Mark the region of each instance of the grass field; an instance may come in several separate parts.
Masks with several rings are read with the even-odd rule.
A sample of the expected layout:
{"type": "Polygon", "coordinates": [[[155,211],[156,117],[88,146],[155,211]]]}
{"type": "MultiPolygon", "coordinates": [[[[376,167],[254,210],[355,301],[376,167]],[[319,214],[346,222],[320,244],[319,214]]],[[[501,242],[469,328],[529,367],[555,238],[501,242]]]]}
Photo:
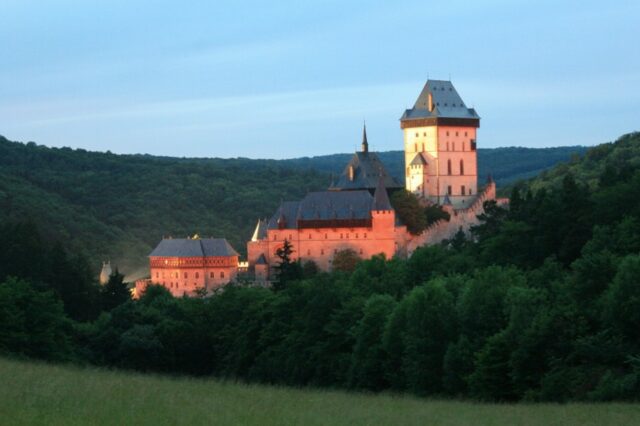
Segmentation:
{"type": "Polygon", "coordinates": [[[228,383],[211,380],[163,377],[89,369],[82,369],[0,359],[0,425],[38,424],[47,425],[71,425],[80,424],[117,425],[142,424],[157,425],[172,424],[269,425],[322,425],[326,424],[371,425],[626,425],[640,424],[640,404],[634,404],[516,404],[512,405],[423,400],[411,397],[399,397],[328,391],[317,391],[228,383]]]}

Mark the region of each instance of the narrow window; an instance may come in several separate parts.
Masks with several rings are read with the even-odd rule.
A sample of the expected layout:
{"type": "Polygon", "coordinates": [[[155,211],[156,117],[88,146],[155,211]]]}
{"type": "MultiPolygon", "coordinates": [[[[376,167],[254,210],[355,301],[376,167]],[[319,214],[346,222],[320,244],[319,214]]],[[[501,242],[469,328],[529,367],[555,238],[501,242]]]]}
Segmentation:
{"type": "Polygon", "coordinates": [[[324,249],[321,249],[321,255],[324,255],[324,249]]]}
{"type": "Polygon", "coordinates": [[[326,232],[325,234],[325,239],[329,238],[328,237],[328,235],[326,232]]]}
{"type": "Polygon", "coordinates": [[[184,272],[183,276],[185,279],[188,278],[188,273],[186,272],[184,272]]]}
{"type": "Polygon", "coordinates": [[[416,147],[418,147],[417,143],[415,144],[414,145],[414,151],[417,152],[418,150],[418,148],[416,147]]]}
{"type": "Polygon", "coordinates": [[[446,136],[449,136],[449,131],[447,131],[446,134],[446,136]]]}
{"type": "Polygon", "coordinates": [[[224,272],[220,272],[220,278],[224,278],[225,276],[224,272]]]}
{"type": "Polygon", "coordinates": [[[449,151],[449,142],[447,142],[446,145],[446,151],[449,151]]]}
{"type": "Polygon", "coordinates": [[[364,233],[363,236],[363,238],[367,238],[367,233],[364,233]]]}
{"type": "Polygon", "coordinates": [[[460,175],[464,175],[464,164],[462,158],[460,161],[460,175]]]}
{"type": "Polygon", "coordinates": [[[465,195],[465,187],[463,184],[461,187],[461,195],[465,195]]]}
{"type": "Polygon", "coordinates": [[[156,278],[159,278],[159,272],[156,272],[156,278]]]}
{"type": "Polygon", "coordinates": [[[212,278],[214,278],[214,273],[212,272],[210,272],[210,278],[214,279],[212,278]]]}
{"type": "Polygon", "coordinates": [[[452,195],[452,188],[449,184],[448,189],[448,195],[452,195]]]}
{"type": "Polygon", "coordinates": [[[473,189],[469,188],[468,193],[470,195],[472,195],[472,190],[473,189]]]}
{"type": "Polygon", "coordinates": [[[277,238],[276,234],[273,235],[273,240],[275,241],[277,238]]]}
{"type": "Polygon", "coordinates": [[[425,133],[424,131],[423,136],[425,136],[426,138],[427,134],[426,131],[425,133]]]}
{"type": "Polygon", "coordinates": [[[459,137],[459,133],[457,130],[455,134],[457,138],[458,135],[459,137]]]}
{"type": "Polygon", "coordinates": [[[462,151],[465,151],[465,142],[462,142],[462,151]]]}
{"type": "Polygon", "coordinates": [[[455,142],[452,142],[452,151],[455,151],[455,142]]]}
{"type": "Polygon", "coordinates": [[[363,253],[363,252],[362,248],[360,248],[359,253],[361,256],[363,253]]]}
{"type": "Polygon", "coordinates": [[[311,238],[312,240],[312,235],[311,234],[308,235],[310,240],[311,238]]]}
{"type": "Polygon", "coordinates": [[[307,255],[310,256],[311,254],[310,250],[307,250],[307,255]]]}
{"type": "Polygon", "coordinates": [[[419,132],[416,132],[415,135],[417,137],[419,137],[419,132]]]}
{"type": "Polygon", "coordinates": [[[447,165],[448,175],[451,175],[452,173],[452,169],[451,160],[449,160],[451,159],[447,160],[447,165]]]}

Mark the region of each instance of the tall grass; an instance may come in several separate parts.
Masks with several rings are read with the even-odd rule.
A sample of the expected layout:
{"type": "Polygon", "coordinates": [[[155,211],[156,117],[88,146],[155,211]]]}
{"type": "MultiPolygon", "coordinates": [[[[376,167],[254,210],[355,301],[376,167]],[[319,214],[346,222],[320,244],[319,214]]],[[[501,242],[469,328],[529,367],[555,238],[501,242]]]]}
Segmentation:
{"type": "Polygon", "coordinates": [[[297,389],[229,383],[212,380],[165,377],[69,367],[0,359],[0,425],[38,424],[47,425],[145,425],[185,424],[230,425],[323,425],[327,424],[372,425],[625,425],[640,424],[640,404],[513,404],[482,404],[452,401],[434,401],[408,397],[297,389]]]}

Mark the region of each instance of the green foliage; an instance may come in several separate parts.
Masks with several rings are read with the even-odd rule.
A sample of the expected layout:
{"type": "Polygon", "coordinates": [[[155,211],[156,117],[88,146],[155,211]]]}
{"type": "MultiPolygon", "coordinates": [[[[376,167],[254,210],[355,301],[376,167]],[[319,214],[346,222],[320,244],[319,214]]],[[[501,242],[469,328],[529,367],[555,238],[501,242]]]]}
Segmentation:
{"type": "Polygon", "coordinates": [[[351,249],[345,249],[343,250],[339,250],[334,256],[332,263],[332,269],[335,271],[348,272],[352,272],[356,269],[357,265],[361,260],[355,251],[351,249]]]}
{"type": "Polygon", "coordinates": [[[108,282],[101,288],[100,294],[102,309],[105,310],[111,310],[131,299],[131,293],[126,283],[124,283],[124,275],[119,273],[117,267],[116,269],[109,278],[108,282]]]}
{"type": "Polygon", "coordinates": [[[568,164],[557,184],[524,183],[513,190],[513,202],[508,210],[489,202],[470,240],[458,235],[446,244],[418,248],[409,259],[375,257],[359,261],[353,252],[338,257],[331,273],[318,273],[315,268],[290,261],[293,248],[288,244],[280,250],[282,284],[276,290],[232,284],[211,297],[173,298],[166,289],[152,285],[138,301],[120,299],[101,314],[84,263],[58,245],[49,245],[30,223],[2,224],[8,242],[0,248],[0,313],[0,346],[5,353],[53,359],[73,356],[96,365],[154,372],[202,375],[294,386],[348,387],[376,391],[392,390],[431,396],[451,396],[497,401],[637,400],[639,394],[640,313],[640,202],[632,195],[640,192],[640,164],[635,157],[640,135],[631,135],[568,164]],[[602,173],[589,174],[589,183],[580,178],[587,166],[602,173]],[[21,280],[6,279],[10,273],[21,280]]]}
{"type": "Polygon", "coordinates": [[[14,278],[10,278],[0,283],[0,353],[17,355],[52,360],[65,360],[71,357],[72,348],[71,341],[71,323],[64,313],[62,305],[55,297],[51,291],[40,291],[26,281],[14,278]]]}
{"type": "Polygon", "coordinates": [[[439,206],[435,205],[424,207],[415,195],[405,190],[396,190],[391,194],[390,201],[398,217],[403,224],[407,226],[407,230],[412,234],[416,235],[420,233],[433,223],[439,220],[449,220],[450,215],[439,206]]]}
{"type": "Polygon", "coordinates": [[[291,256],[294,252],[293,246],[286,238],[282,246],[276,250],[276,256],[278,259],[275,269],[276,269],[276,279],[273,285],[273,290],[278,291],[284,289],[288,282],[301,278],[303,273],[300,262],[291,260],[291,256]]]}

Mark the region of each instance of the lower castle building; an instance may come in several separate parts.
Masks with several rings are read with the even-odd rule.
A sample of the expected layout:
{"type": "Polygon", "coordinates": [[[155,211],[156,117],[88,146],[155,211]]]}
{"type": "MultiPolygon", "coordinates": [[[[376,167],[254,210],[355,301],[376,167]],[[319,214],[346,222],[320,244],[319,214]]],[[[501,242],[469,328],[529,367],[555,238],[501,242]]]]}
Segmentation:
{"type": "Polygon", "coordinates": [[[238,273],[239,255],[226,239],[206,238],[200,238],[196,237],[190,238],[164,238],[149,255],[150,278],[136,281],[136,295],[140,295],[150,283],[162,285],[175,296],[194,295],[201,291],[207,294],[235,279],[238,273]]]}

